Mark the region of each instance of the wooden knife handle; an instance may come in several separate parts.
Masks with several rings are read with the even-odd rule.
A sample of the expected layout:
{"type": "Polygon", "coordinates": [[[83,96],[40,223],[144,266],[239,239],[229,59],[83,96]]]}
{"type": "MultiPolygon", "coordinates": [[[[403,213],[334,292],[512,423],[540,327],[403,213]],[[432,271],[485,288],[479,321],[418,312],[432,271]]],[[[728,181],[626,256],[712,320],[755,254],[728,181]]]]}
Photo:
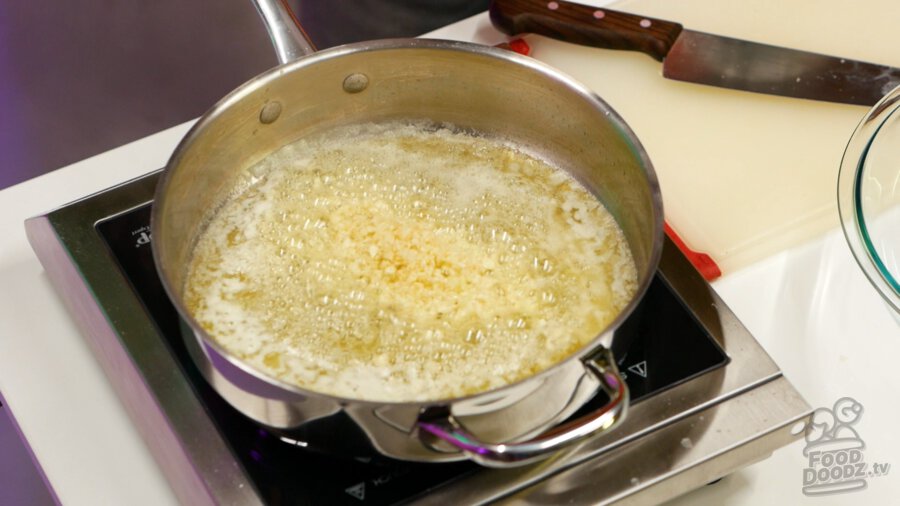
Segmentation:
{"type": "Polygon", "coordinates": [[[509,35],[533,33],[568,42],[607,49],[634,50],[646,53],[661,62],[682,30],[682,26],[677,23],[559,0],[493,0],[489,10],[492,22],[496,28],[509,35]]]}

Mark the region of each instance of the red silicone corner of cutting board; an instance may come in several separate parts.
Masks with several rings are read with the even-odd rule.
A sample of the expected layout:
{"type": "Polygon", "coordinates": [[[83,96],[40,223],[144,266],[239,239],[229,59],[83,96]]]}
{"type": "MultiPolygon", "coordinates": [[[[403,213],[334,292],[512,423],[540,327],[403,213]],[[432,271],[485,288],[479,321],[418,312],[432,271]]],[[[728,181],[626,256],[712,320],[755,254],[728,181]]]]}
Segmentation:
{"type": "Polygon", "coordinates": [[[711,281],[721,276],[721,270],[712,258],[705,253],[695,251],[689,248],[668,223],[664,223],[664,227],[665,233],[694,266],[707,281],[711,281]]]}
{"type": "Polygon", "coordinates": [[[517,38],[503,43],[497,44],[496,47],[509,50],[526,56],[530,55],[531,49],[528,43],[524,39],[517,38]]]}

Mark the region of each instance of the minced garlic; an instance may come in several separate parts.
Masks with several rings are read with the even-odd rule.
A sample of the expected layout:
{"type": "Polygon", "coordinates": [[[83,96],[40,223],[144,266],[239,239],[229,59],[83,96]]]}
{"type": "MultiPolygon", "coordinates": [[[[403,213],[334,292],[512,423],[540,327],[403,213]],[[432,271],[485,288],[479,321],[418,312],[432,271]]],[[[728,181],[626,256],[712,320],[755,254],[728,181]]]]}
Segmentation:
{"type": "Polygon", "coordinates": [[[187,307],[208,333],[228,351],[272,376],[310,390],[350,398],[385,401],[437,400],[481,392],[534,375],[571,355],[602,331],[634,295],[636,270],[621,232],[605,208],[567,173],[500,142],[443,128],[391,124],[349,127],[299,141],[275,153],[249,171],[247,187],[225,203],[211,219],[194,252],[185,289],[187,307]]]}

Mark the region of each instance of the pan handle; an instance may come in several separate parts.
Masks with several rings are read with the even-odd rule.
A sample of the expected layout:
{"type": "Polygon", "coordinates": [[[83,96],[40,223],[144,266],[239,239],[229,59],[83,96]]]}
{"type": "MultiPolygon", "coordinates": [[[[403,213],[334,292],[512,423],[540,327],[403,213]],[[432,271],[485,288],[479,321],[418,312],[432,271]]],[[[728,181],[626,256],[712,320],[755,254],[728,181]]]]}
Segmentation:
{"type": "Polygon", "coordinates": [[[433,437],[446,442],[467,454],[470,459],[486,467],[505,468],[528,464],[548,457],[555,452],[570,446],[590,436],[610,430],[625,416],[629,399],[627,386],[618,371],[611,352],[604,348],[602,351],[584,361],[585,370],[596,377],[610,400],[603,406],[590,413],[562,425],[553,428],[529,440],[513,443],[498,444],[482,442],[461,427],[451,414],[446,414],[436,418],[418,421],[417,425],[420,431],[420,435],[426,438],[433,437]]]}
{"type": "Polygon", "coordinates": [[[258,12],[262,18],[276,52],[277,59],[281,65],[315,52],[316,48],[305,32],[285,0],[253,0],[258,12]]]}

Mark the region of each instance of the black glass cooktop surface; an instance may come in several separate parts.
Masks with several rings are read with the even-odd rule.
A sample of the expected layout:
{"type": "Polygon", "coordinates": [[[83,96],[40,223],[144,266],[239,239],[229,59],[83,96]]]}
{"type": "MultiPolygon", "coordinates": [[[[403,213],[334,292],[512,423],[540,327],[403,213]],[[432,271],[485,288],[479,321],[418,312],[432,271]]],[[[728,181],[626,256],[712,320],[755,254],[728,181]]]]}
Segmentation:
{"type": "MultiPolygon", "coordinates": [[[[96,228],[139,298],[209,414],[264,500],[270,504],[393,504],[410,500],[459,477],[476,472],[488,472],[471,463],[429,464],[408,463],[382,458],[366,459],[337,456],[301,447],[262,427],[230,407],[205,381],[193,363],[182,340],[177,313],[168,300],[155,271],[150,244],[150,203],[98,223],[96,228]]],[[[727,363],[728,358],[661,277],[657,276],[626,326],[635,334],[624,350],[614,350],[631,393],[633,403],[651,400],[653,395],[727,363]]]]}

